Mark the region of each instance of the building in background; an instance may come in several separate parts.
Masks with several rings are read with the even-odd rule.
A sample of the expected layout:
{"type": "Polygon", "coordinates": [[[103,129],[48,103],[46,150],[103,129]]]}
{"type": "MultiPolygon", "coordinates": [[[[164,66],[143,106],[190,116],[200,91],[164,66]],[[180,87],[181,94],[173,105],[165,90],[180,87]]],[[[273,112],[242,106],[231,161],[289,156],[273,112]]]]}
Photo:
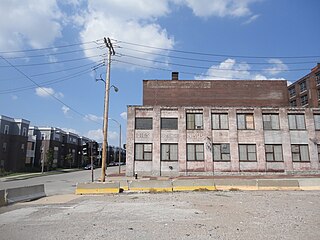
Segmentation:
{"type": "Polygon", "coordinates": [[[1,168],[7,171],[18,171],[24,169],[25,165],[27,148],[28,136],[28,132],[30,121],[23,119],[16,119],[1,115],[0,116],[0,147],[1,145],[0,154],[0,168],[1,168]]]}
{"type": "Polygon", "coordinates": [[[318,63],[311,71],[311,72],[297,81],[292,84],[288,87],[289,97],[289,102],[291,107],[303,107],[318,108],[320,105],[320,63],[318,63]]]}
{"type": "MultiPolygon", "coordinates": [[[[80,167],[84,164],[85,160],[82,155],[82,147],[83,143],[91,141],[89,138],[81,137],[76,134],[69,132],[67,132],[59,128],[51,127],[38,127],[30,127],[29,131],[29,135],[36,139],[35,154],[33,165],[37,167],[41,166],[43,160],[46,166],[50,165],[50,167],[55,168],[65,168],[80,167]],[[52,162],[49,161],[48,156],[50,150],[53,157],[52,162]]],[[[30,143],[29,146],[33,146],[30,143]]],[[[32,149],[29,150],[32,151],[32,149]]]]}
{"type": "Polygon", "coordinates": [[[126,172],[128,176],[138,175],[161,176],[194,175],[212,175],[224,172],[298,172],[302,171],[319,172],[320,134],[320,112],[318,108],[290,108],[288,90],[286,81],[260,81],[244,80],[240,81],[226,80],[217,81],[201,80],[179,81],[177,73],[172,73],[172,80],[144,80],[143,85],[143,106],[128,106],[127,119],[127,162],[126,172]]]}

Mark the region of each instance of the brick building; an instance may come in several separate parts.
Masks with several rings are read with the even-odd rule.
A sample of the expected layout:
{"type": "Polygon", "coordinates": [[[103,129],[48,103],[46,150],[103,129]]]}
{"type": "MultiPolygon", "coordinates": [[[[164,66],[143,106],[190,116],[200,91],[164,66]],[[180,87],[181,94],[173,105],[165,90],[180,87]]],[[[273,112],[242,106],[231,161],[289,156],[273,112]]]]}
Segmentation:
{"type": "Polygon", "coordinates": [[[175,72],[172,80],[162,80],[144,81],[143,98],[143,106],[128,106],[127,135],[127,163],[126,174],[132,177],[135,173],[139,175],[160,176],[185,175],[210,175],[225,172],[279,172],[310,171],[319,172],[320,132],[320,110],[311,108],[289,108],[287,81],[179,81],[175,72]]]}
{"type": "Polygon", "coordinates": [[[16,119],[1,115],[0,116],[0,147],[1,145],[0,154],[0,167],[8,171],[17,171],[23,169],[25,165],[27,144],[28,138],[28,131],[30,122],[24,119],[16,119]]]}
{"type": "Polygon", "coordinates": [[[82,143],[90,141],[90,139],[83,137],[81,137],[76,134],[69,132],[64,131],[60,128],[48,127],[30,127],[29,131],[29,135],[34,137],[36,140],[35,153],[33,165],[40,167],[43,160],[47,166],[46,155],[49,149],[53,151],[53,160],[52,167],[78,167],[82,166],[83,162],[82,155],[82,143]]]}
{"type": "Polygon", "coordinates": [[[289,97],[289,102],[291,107],[305,107],[318,108],[320,105],[320,63],[318,63],[311,71],[311,72],[297,81],[292,84],[288,87],[289,97]]]}
{"type": "Polygon", "coordinates": [[[282,80],[248,80],[250,81],[241,80],[178,80],[178,73],[173,71],[171,80],[143,80],[143,106],[219,106],[231,107],[238,106],[258,106],[262,107],[266,106],[277,107],[284,107],[288,106],[288,97],[287,82],[282,80]]]}

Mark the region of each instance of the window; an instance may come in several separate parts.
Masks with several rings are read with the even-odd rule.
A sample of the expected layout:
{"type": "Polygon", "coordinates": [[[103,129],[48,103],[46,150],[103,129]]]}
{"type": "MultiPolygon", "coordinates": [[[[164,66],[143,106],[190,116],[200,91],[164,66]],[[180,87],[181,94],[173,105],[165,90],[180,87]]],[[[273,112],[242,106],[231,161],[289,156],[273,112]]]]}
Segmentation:
{"type": "Polygon", "coordinates": [[[242,114],[237,114],[237,119],[238,129],[254,129],[254,118],[253,114],[249,113],[240,113],[242,114]]]}
{"type": "Polygon", "coordinates": [[[292,100],[291,102],[290,100],[290,106],[292,107],[296,107],[297,105],[296,100],[292,100]]]}
{"type": "Polygon", "coordinates": [[[282,146],[280,145],[265,145],[265,149],[266,159],[267,162],[282,161],[283,161],[282,146]]]}
{"type": "Polygon", "coordinates": [[[300,98],[301,102],[302,107],[303,106],[308,104],[308,97],[309,96],[305,95],[300,98]]]}
{"type": "Polygon", "coordinates": [[[9,134],[9,125],[5,125],[4,130],[4,134],[9,134]]]}
{"type": "Polygon", "coordinates": [[[161,118],[161,129],[174,130],[178,129],[178,119],[176,118],[161,118]]]}
{"type": "Polygon", "coordinates": [[[178,159],[178,144],[161,144],[161,160],[164,161],[177,161],[178,159]]]}
{"type": "Polygon", "coordinates": [[[256,145],[252,144],[239,144],[239,160],[242,161],[257,161],[256,154],[256,145]]]}
{"type": "Polygon", "coordinates": [[[201,113],[187,113],[187,128],[188,130],[199,129],[203,129],[203,114],[201,113]]]}
{"type": "Polygon", "coordinates": [[[228,114],[223,114],[213,113],[211,114],[212,124],[212,129],[228,129],[228,114]]]}
{"type": "Polygon", "coordinates": [[[289,96],[292,97],[296,95],[295,87],[293,87],[289,89],[289,96]]]}
{"type": "Polygon", "coordinates": [[[7,151],[7,143],[5,142],[4,141],[2,149],[4,153],[5,152],[7,151]]]}
{"type": "Polygon", "coordinates": [[[203,161],[204,159],[204,145],[202,144],[187,144],[187,160],[190,161],[203,161]]]}
{"type": "Polygon", "coordinates": [[[152,159],[152,144],[135,144],[135,160],[144,160],[151,161],[152,159]]]}
{"type": "Polygon", "coordinates": [[[306,81],[304,81],[299,84],[300,90],[300,92],[306,91],[307,89],[306,81]]]}
{"type": "Polygon", "coordinates": [[[263,128],[266,130],[278,130],[280,129],[279,124],[279,115],[277,114],[263,114],[263,128]]]}
{"type": "Polygon", "coordinates": [[[23,127],[22,134],[22,136],[27,136],[27,128],[23,127]]]}
{"type": "Polygon", "coordinates": [[[292,157],[293,162],[303,162],[301,161],[309,162],[309,156],[308,145],[301,145],[295,144],[297,145],[291,145],[292,157]]]}
{"type": "Polygon", "coordinates": [[[304,116],[303,114],[290,114],[288,115],[289,125],[289,129],[292,130],[302,130],[306,129],[305,125],[305,121],[304,116]]]}
{"type": "Polygon", "coordinates": [[[314,116],[315,128],[316,130],[320,130],[320,114],[315,114],[314,116]]]}
{"type": "Polygon", "coordinates": [[[135,129],[146,130],[148,130],[152,129],[152,118],[136,118],[135,121],[135,129]]]}
{"type": "Polygon", "coordinates": [[[320,161],[320,145],[317,145],[318,155],[318,161],[320,161]]]}
{"type": "Polygon", "coordinates": [[[315,77],[317,85],[319,85],[320,83],[320,73],[317,73],[315,77]]]}
{"type": "Polygon", "coordinates": [[[230,144],[213,144],[213,160],[216,161],[230,161],[230,144]]]}
{"type": "Polygon", "coordinates": [[[318,100],[320,100],[320,89],[317,90],[318,94],[318,100]]]}

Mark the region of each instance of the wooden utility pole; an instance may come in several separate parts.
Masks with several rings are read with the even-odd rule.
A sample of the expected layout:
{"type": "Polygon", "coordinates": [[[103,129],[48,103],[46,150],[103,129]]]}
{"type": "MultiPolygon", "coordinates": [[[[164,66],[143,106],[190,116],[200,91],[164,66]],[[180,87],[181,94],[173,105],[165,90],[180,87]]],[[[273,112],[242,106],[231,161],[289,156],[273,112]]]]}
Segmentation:
{"type": "Polygon", "coordinates": [[[115,55],[115,52],[111,42],[109,38],[104,38],[104,42],[106,46],[108,49],[108,58],[106,72],[105,91],[104,112],[103,131],[103,135],[102,156],[102,165],[101,178],[101,182],[105,182],[106,170],[107,149],[108,143],[107,145],[108,117],[109,101],[110,81],[110,77],[111,59],[111,55],[115,55]]]}

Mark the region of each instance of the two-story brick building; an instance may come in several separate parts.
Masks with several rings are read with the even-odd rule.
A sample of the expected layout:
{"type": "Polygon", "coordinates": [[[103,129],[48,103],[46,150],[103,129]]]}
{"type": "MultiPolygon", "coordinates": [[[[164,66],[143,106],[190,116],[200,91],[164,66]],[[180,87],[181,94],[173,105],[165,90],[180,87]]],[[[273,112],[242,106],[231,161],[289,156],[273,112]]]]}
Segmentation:
{"type": "Polygon", "coordinates": [[[289,108],[288,91],[286,81],[202,81],[196,80],[184,81],[178,80],[177,73],[173,73],[173,80],[144,80],[143,106],[128,106],[127,135],[127,175],[132,177],[135,173],[139,175],[160,176],[185,175],[210,175],[225,172],[278,172],[309,171],[319,172],[320,116],[320,110],[309,108],[289,108]]]}

